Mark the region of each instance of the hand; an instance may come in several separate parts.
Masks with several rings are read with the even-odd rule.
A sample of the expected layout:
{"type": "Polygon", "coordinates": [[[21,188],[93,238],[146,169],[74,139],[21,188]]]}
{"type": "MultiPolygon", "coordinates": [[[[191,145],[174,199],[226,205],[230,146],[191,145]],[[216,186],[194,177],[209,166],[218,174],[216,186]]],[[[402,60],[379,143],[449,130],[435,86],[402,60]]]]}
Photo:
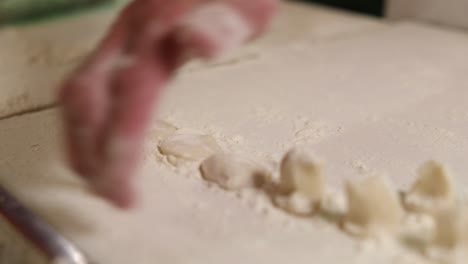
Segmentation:
{"type": "Polygon", "coordinates": [[[276,8],[277,0],[133,0],[122,12],[107,36],[84,64],[75,71],[62,87],[60,98],[63,105],[69,158],[72,168],[85,179],[96,193],[109,200],[119,207],[128,208],[134,204],[136,195],[131,177],[137,167],[143,143],[144,134],[151,116],[152,108],[161,90],[173,76],[176,69],[188,60],[195,57],[212,58],[257,36],[264,31],[276,8]]]}

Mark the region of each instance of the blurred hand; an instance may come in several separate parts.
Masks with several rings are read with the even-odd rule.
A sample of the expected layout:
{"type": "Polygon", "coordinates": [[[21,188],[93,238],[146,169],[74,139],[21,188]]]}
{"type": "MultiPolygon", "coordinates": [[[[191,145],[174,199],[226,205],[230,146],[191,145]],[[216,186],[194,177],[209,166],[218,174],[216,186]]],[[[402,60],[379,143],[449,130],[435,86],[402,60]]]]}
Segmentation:
{"type": "Polygon", "coordinates": [[[106,37],[86,62],[78,68],[63,85],[60,96],[63,105],[69,158],[72,168],[85,179],[96,193],[109,200],[119,207],[128,208],[134,204],[136,196],[132,179],[132,175],[137,167],[145,133],[153,107],[161,90],[173,76],[176,69],[190,59],[196,57],[211,58],[254,38],[264,31],[276,9],[277,0],[135,0],[124,9],[106,37]]]}

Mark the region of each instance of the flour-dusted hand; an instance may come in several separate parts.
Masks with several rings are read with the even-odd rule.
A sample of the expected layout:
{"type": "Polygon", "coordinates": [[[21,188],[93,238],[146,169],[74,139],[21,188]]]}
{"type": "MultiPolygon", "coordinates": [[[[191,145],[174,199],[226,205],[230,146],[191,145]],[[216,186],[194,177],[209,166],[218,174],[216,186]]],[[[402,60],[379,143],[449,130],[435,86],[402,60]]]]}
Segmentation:
{"type": "Polygon", "coordinates": [[[144,134],[148,125],[153,107],[161,90],[173,76],[177,67],[195,57],[210,58],[215,57],[256,37],[265,30],[276,9],[277,0],[133,0],[122,12],[108,35],[84,64],[76,70],[64,84],[60,96],[63,105],[69,157],[72,168],[86,179],[96,193],[108,199],[118,207],[127,208],[133,205],[136,197],[132,177],[139,160],[144,134]]]}

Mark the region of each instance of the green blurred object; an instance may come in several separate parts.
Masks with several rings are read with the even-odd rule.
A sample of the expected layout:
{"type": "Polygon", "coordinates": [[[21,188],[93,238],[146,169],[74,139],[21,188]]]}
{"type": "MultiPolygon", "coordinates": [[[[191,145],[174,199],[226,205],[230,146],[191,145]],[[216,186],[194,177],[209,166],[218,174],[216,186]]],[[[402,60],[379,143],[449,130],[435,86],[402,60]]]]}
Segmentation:
{"type": "Polygon", "coordinates": [[[0,25],[28,23],[59,16],[62,16],[92,8],[101,7],[115,2],[117,0],[0,0],[0,25]]]}

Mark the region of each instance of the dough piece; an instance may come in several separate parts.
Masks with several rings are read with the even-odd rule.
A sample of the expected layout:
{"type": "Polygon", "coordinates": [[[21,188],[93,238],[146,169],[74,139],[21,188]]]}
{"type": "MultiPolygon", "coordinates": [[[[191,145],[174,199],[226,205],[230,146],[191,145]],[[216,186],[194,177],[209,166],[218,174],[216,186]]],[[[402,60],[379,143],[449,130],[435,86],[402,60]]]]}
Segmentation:
{"type": "Polygon", "coordinates": [[[383,178],[379,177],[371,177],[360,182],[348,182],[346,188],[349,208],[346,216],[344,226],[345,230],[356,235],[367,236],[380,236],[397,230],[403,217],[403,210],[401,206],[396,192],[390,186],[389,182],[383,178]]]}
{"type": "Polygon", "coordinates": [[[429,212],[437,210],[444,207],[451,207],[455,205],[456,199],[455,189],[452,177],[447,172],[445,167],[441,164],[435,161],[429,161],[422,166],[419,170],[419,177],[404,198],[404,203],[406,208],[413,211],[424,212],[429,212]]]}
{"type": "Polygon", "coordinates": [[[162,140],[174,134],[178,129],[178,128],[170,123],[167,122],[162,120],[157,120],[153,125],[152,129],[150,130],[149,135],[150,139],[158,141],[162,140]]]}
{"type": "Polygon", "coordinates": [[[281,163],[280,173],[281,177],[280,182],[280,189],[287,194],[289,193],[296,192],[300,193],[304,195],[314,202],[319,202],[322,198],[324,191],[324,179],[322,175],[322,166],[320,161],[312,154],[310,150],[303,148],[297,148],[288,152],[283,159],[281,163]]]}
{"type": "Polygon", "coordinates": [[[269,171],[258,162],[250,158],[233,154],[220,152],[210,157],[201,163],[200,170],[203,178],[210,182],[214,182],[222,188],[229,190],[238,190],[244,188],[255,187],[259,187],[269,181],[271,177],[269,171]]]}
{"type": "Polygon", "coordinates": [[[310,215],[314,213],[316,207],[310,198],[301,193],[295,192],[289,195],[281,195],[275,196],[273,201],[276,206],[292,214],[301,216],[305,216],[310,215]]]}
{"type": "Polygon", "coordinates": [[[210,136],[206,135],[194,134],[177,134],[167,138],[160,143],[159,149],[162,154],[167,156],[190,161],[196,161],[204,159],[217,152],[221,150],[215,139],[210,136]]]}
{"type": "Polygon", "coordinates": [[[459,208],[455,206],[454,207],[441,209],[435,215],[435,221],[436,225],[435,230],[435,235],[433,241],[433,245],[439,247],[447,249],[455,249],[461,246],[468,247],[468,208],[465,207],[459,208]]]}
{"type": "Polygon", "coordinates": [[[344,216],[347,212],[348,208],[348,204],[346,194],[341,190],[336,190],[331,188],[327,188],[324,193],[324,195],[320,203],[320,208],[323,213],[328,216],[333,217],[340,217],[344,216]]]}
{"type": "Polygon", "coordinates": [[[417,244],[421,245],[425,245],[429,244],[432,240],[434,236],[435,230],[435,219],[430,215],[423,213],[410,213],[406,214],[402,222],[402,225],[400,231],[401,238],[408,242],[410,242],[414,245],[417,244]]]}

